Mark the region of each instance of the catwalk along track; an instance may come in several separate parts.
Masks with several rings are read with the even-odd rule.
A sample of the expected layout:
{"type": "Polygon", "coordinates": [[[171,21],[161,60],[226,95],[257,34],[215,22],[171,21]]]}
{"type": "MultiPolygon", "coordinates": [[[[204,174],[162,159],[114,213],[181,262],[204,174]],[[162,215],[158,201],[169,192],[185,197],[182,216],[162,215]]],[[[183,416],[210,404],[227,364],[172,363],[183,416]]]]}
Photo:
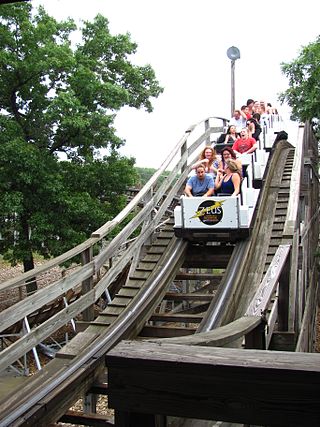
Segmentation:
{"type": "MultiPolygon", "coordinates": [[[[243,240],[229,241],[216,235],[213,239],[186,240],[175,236],[173,211],[180,202],[181,191],[197,153],[204,145],[212,145],[227,123],[223,118],[209,118],[189,128],[157,172],[118,216],[95,231],[87,241],[32,271],[0,284],[0,291],[4,294],[10,289],[25,297],[0,313],[0,320],[3,345],[0,361],[0,371],[4,372],[24,366],[21,361],[26,353],[32,353],[40,370],[32,376],[12,380],[10,392],[6,386],[0,389],[0,426],[46,426],[59,420],[88,425],[135,425],[128,415],[133,412],[134,401],[129,391],[125,400],[113,382],[114,393],[109,396],[114,405],[116,418],[96,414],[96,395],[109,393],[107,382],[108,362],[118,360],[122,345],[146,343],[153,345],[203,346],[268,349],[295,352],[311,352],[314,338],[313,324],[316,313],[317,277],[314,256],[317,240],[318,180],[316,170],[315,144],[308,124],[300,129],[297,141],[293,145],[284,140],[273,145],[275,127],[266,128],[258,151],[253,157],[251,165],[252,182],[257,189],[248,236],[243,240]],[[53,360],[41,367],[37,350],[67,324],[75,328],[74,337],[57,351],[53,360]],[[32,279],[40,283],[43,276],[58,266],[77,258],[81,255],[81,264],[31,295],[24,295],[25,284],[32,279]],[[115,238],[108,240],[108,235],[134,211],[135,215],[115,238]],[[70,407],[83,396],[86,410],[82,413],[70,412],[70,407]],[[161,181],[163,172],[170,169],[170,175],[161,181]],[[125,409],[120,401],[129,403],[125,409]]],[[[168,408],[169,412],[158,412],[145,406],[150,426],[154,421],[154,414],[163,413],[161,425],[173,425],[169,416],[199,418],[199,413],[168,408]]],[[[241,421],[240,411],[230,419],[218,409],[214,415],[204,410],[205,418],[228,421],[241,421]]],[[[277,120],[274,124],[278,131],[283,124],[277,120]]]]}

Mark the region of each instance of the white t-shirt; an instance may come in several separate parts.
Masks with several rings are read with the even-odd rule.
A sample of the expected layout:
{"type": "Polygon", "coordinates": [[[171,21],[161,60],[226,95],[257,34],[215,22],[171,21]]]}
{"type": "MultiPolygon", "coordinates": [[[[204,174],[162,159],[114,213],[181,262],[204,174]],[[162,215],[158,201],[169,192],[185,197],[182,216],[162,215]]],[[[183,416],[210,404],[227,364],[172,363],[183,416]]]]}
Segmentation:
{"type": "Polygon", "coordinates": [[[230,126],[234,125],[236,128],[237,133],[240,133],[243,128],[246,128],[246,121],[242,116],[238,119],[236,119],[233,117],[231,118],[228,124],[230,126]]]}

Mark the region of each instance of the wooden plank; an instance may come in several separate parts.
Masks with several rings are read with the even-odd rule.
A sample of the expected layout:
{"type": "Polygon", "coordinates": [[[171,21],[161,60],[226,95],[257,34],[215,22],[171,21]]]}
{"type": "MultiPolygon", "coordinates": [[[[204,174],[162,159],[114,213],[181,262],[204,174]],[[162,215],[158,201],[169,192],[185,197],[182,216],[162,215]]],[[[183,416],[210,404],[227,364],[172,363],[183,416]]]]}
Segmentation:
{"type": "Polygon", "coordinates": [[[102,322],[97,320],[91,321],[77,321],[75,322],[76,326],[76,331],[78,332],[82,332],[86,330],[89,326],[101,327],[105,328],[109,326],[112,322],[107,321],[108,320],[102,319],[106,321],[102,322]]]}
{"type": "Polygon", "coordinates": [[[73,258],[81,253],[99,241],[95,238],[89,238],[89,239],[61,255],[51,260],[49,260],[44,264],[37,267],[31,270],[11,279],[0,284],[0,291],[11,289],[24,285],[26,281],[34,277],[36,277],[48,271],[52,268],[61,264],[68,260],[73,258]]]}
{"type": "Polygon", "coordinates": [[[99,378],[99,381],[98,381],[92,385],[89,391],[89,393],[97,394],[107,396],[108,394],[108,388],[107,377],[105,381],[102,377],[102,379],[99,378]]]}
{"type": "Polygon", "coordinates": [[[200,247],[188,247],[188,251],[182,267],[197,268],[221,268],[223,269],[227,267],[233,248],[234,247],[225,247],[230,249],[224,252],[221,252],[221,248],[215,247],[206,246],[206,251],[198,248],[200,247]]]}
{"type": "Polygon", "coordinates": [[[211,301],[214,295],[210,294],[189,293],[177,293],[169,292],[165,294],[164,299],[170,300],[181,301],[185,301],[183,300],[190,301],[211,301]]]}
{"type": "Polygon", "coordinates": [[[284,230],[284,235],[289,237],[294,235],[294,231],[300,199],[301,169],[303,164],[304,158],[303,154],[304,150],[303,141],[303,137],[304,129],[299,127],[298,132],[298,140],[296,144],[295,153],[293,162],[292,175],[290,181],[290,194],[288,207],[284,230]]]}
{"type": "Polygon", "coordinates": [[[60,350],[56,353],[55,357],[57,358],[61,358],[72,359],[78,355],[79,353],[79,348],[83,348],[84,346],[88,346],[94,342],[100,334],[88,332],[80,332],[71,340],[60,350]]]}
{"type": "Polygon", "coordinates": [[[135,284],[131,283],[131,280],[129,283],[122,287],[124,288],[121,289],[125,289],[132,290],[132,291],[137,293],[141,288],[143,284],[142,282],[139,282],[139,284],[135,284]]]}
{"type": "Polygon", "coordinates": [[[143,262],[156,263],[158,262],[161,257],[161,254],[145,254],[147,255],[143,258],[143,262]]]}
{"type": "Polygon", "coordinates": [[[289,303],[288,326],[288,330],[292,332],[295,330],[297,318],[296,318],[298,303],[297,299],[298,297],[297,283],[298,279],[298,269],[299,247],[299,232],[296,230],[293,237],[291,256],[291,267],[290,278],[289,299],[289,303]]]}
{"type": "Polygon", "coordinates": [[[144,270],[148,271],[152,271],[154,266],[156,266],[157,262],[155,261],[148,261],[144,259],[138,263],[138,268],[144,269],[144,270]]]}
{"type": "Polygon", "coordinates": [[[246,350],[227,348],[208,348],[159,343],[122,341],[106,355],[108,370],[109,392],[109,405],[117,411],[122,411],[149,414],[169,414],[173,416],[259,425],[267,425],[271,427],[314,426],[320,425],[320,407],[319,403],[320,383],[320,354],[314,354],[283,352],[274,352],[259,350],[246,350]]]}
{"type": "Polygon", "coordinates": [[[213,273],[208,273],[188,272],[180,272],[176,275],[175,280],[198,280],[203,281],[208,280],[216,282],[220,282],[223,276],[221,274],[213,273]]]}
{"type": "Polygon", "coordinates": [[[199,313],[203,313],[207,311],[209,307],[210,303],[201,303],[203,304],[198,304],[190,306],[187,308],[185,308],[183,304],[180,304],[180,308],[178,312],[181,313],[195,314],[199,313]]]}
{"type": "Polygon", "coordinates": [[[296,351],[311,351],[312,349],[314,337],[313,338],[314,326],[314,317],[317,310],[317,305],[318,285],[318,280],[315,279],[316,275],[314,274],[318,266],[314,265],[312,273],[310,271],[311,282],[309,285],[307,293],[307,297],[304,309],[303,316],[301,324],[301,328],[296,347],[296,351]]]}
{"type": "Polygon", "coordinates": [[[284,266],[291,247],[290,245],[281,245],[274,256],[270,266],[248,308],[246,311],[245,315],[259,316],[265,311],[277,284],[283,267],[284,266]]]}
{"type": "Polygon", "coordinates": [[[193,327],[180,327],[174,326],[176,327],[155,326],[151,326],[147,325],[149,326],[144,326],[142,330],[139,335],[142,337],[165,338],[179,337],[186,336],[194,334],[197,328],[193,327]]]}
{"type": "Polygon", "coordinates": [[[95,426],[96,427],[114,427],[114,417],[112,416],[94,414],[94,413],[87,414],[80,412],[68,410],[60,419],[59,422],[75,424],[95,426]]]}
{"type": "Polygon", "coordinates": [[[147,250],[147,254],[150,255],[159,254],[157,255],[162,255],[164,251],[167,246],[152,246],[147,250]]]}
{"type": "Polygon", "coordinates": [[[108,305],[104,311],[107,315],[115,315],[117,316],[122,313],[123,309],[123,306],[118,306],[120,305],[114,306],[108,304],[108,305]]]}
{"type": "Polygon", "coordinates": [[[167,247],[170,242],[171,239],[174,233],[169,237],[171,238],[160,238],[160,236],[158,237],[156,241],[152,243],[152,246],[159,247],[167,247]]]}
{"type": "Polygon", "coordinates": [[[238,319],[226,325],[220,327],[208,332],[199,333],[189,337],[180,337],[169,339],[170,340],[164,339],[160,341],[162,342],[174,344],[193,345],[200,346],[223,346],[228,344],[238,339],[243,337],[247,334],[252,331],[259,326],[261,322],[261,318],[253,316],[247,316],[238,319]]]}
{"type": "Polygon", "coordinates": [[[126,307],[127,305],[128,304],[124,301],[120,301],[114,302],[113,301],[108,304],[108,308],[112,309],[113,308],[118,309],[122,309],[126,307]]]}
{"type": "Polygon", "coordinates": [[[130,288],[127,286],[123,287],[122,287],[116,295],[116,296],[125,297],[131,297],[131,298],[137,295],[137,294],[140,289],[141,288],[130,288]]]}
{"type": "Polygon", "coordinates": [[[294,352],[295,350],[295,334],[292,332],[274,332],[272,336],[271,341],[269,346],[269,350],[283,351],[287,351],[294,352]]]}
{"type": "MultiPolygon", "coordinates": [[[[171,240],[174,234],[174,232],[172,231],[166,230],[168,231],[161,231],[161,233],[157,236],[157,240],[160,244],[163,241],[168,243],[170,239],[171,240]]],[[[173,227],[174,223],[172,223],[172,227],[173,227]]]]}
{"type": "Polygon", "coordinates": [[[202,315],[194,314],[190,314],[170,313],[156,313],[151,316],[150,321],[163,322],[174,322],[195,323],[200,323],[203,318],[203,316],[202,315]]]}
{"type": "Polygon", "coordinates": [[[136,279],[130,278],[127,282],[125,286],[126,287],[130,287],[141,288],[144,284],[146,279],[142,279],[141,277],[140,279],[134,278],[136,279]]]}
{"type": "Polygon", "coordinates": [[[0,371],[4,369],[26,353],[56,331],[78,315],[81,312],[90,304],[94,304],[95,300],[93,299],[94,295],[94,289],[85,295],[81,297],[70,305],[62,310],[40,325],[30,331],[32,332],[25,335],[15,342],[12,345],[1,352],[0,365],[0,371]]]}
{"type": "MultiPolygon", "coordinates": [[[[139,266],[135,268],[135,271],[140,273],[141,272],[143,274],[147,273],[153,270],[153,268],[151,268],[150,264],[146,267],[141,267],[140,263],[139,266]]],[[[154,265],[156,265],[155,263],[154,265]]]]}
{"type": "Polygon", "coordinates": [[[111,302],[110,304],[114,306],[118,305],[122,306],[126,306],[131,302],[133,298],[129,296],[118,294],[117,294],[111,302]]]}
{"type": "Polygon", "coordinates": [[[266,328],[265,341],[266,349],[269,349],[270,341],[271,343],[272,336],[275,330],[278,316],[278,299],[277,297],[274,299],[272,299],[268,307],[266,318],[268,327],[266,328]]]}
{"type": "Polygon", "coordinates": [[[76,270],[68,276],[57,281],[31,295],[0,313],[0,331],[3,331],[20,320],[39,309],[43,306],[53,301],[71,289],[77,284],[90,277],[93,273],[93,263],[90,263],[76,270]]]}
{"type": "Polygon", "coordinates": [[[129,276],[129,279],[136,280],[144,280],[150,276],[150,270],[147,270],[135,269],[133,274],[129,276]]]}

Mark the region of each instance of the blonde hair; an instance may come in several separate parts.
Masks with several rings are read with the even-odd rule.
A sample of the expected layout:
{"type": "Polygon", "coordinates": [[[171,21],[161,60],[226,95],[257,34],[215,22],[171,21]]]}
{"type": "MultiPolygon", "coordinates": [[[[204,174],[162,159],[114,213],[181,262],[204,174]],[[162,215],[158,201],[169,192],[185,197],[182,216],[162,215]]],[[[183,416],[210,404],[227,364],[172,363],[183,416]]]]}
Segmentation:
{"type": "Polygon", "coordinates": [[[240,173],[237,162],[233,159],[227,159],[225,162],[229,168],[232,172],[238,172],[240,175],[241,171],[240,173]]]}

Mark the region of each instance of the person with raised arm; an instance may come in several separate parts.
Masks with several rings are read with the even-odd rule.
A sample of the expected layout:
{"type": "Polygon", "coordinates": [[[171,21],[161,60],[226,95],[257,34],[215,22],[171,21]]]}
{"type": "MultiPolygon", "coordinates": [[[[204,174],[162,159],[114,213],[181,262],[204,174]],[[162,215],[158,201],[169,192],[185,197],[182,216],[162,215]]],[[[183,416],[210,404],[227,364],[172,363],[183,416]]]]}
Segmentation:
{"type": "Polygon", "coordinates": [[[196,169],[198,165],[203,165],[205,169],[205,173],[211,174],[214,180],[216,176],[219,163],[215,149],[211,147],[207,146],[201,151],[199,158],[199,160],[192,165],[192,169],[196,169]]]}
{"type": "MultiPolygon", "coordinates": [[[[238,109],[235,109],[233,115],[229,121],[229,126],[233,126],[232,125],[236,127],[236,132],[239,134],[242,128],[244,128],[246,125],[247,118],[245,113],[238,109]]],[[[243,106],[243,108],[246,108],[246,106],[243,106]]]]}
{"type": "Polygon", "coordinates": [[[226,166],[224,174],[219,172],[216,179],[215,186],[216,189],[219,190],[219,196],[237,196],[240,192],[241,179],[240,174],[241,173],[238,168],[238,165],[236,161],[232,159],[228,159],[226,162],[226,166]]]}
{"type": "Polygon", "coordinates": [[[236,158],[236,154],[231,147],[227,146],[228,147],[224,147],[221,152],[221,160],[219,164],[218,171],[218,173],[225,173],[226,165],[226,161],[229,159],[233,159],[237,163],[238,169],[240,172],[242,169],[242,164],[240,160],[236,158]]]}
{"type": "Polygon", "coordinates": [[[248,130],[247,128],[243,128],[240,133],[240,138],[236,140],[232,147],[233,150],[237,153],[242,154],[246,153],[247,154],[253,153],[257,148],[257,143],[255,139],[251,137],[249,137],[248,130]]]}

